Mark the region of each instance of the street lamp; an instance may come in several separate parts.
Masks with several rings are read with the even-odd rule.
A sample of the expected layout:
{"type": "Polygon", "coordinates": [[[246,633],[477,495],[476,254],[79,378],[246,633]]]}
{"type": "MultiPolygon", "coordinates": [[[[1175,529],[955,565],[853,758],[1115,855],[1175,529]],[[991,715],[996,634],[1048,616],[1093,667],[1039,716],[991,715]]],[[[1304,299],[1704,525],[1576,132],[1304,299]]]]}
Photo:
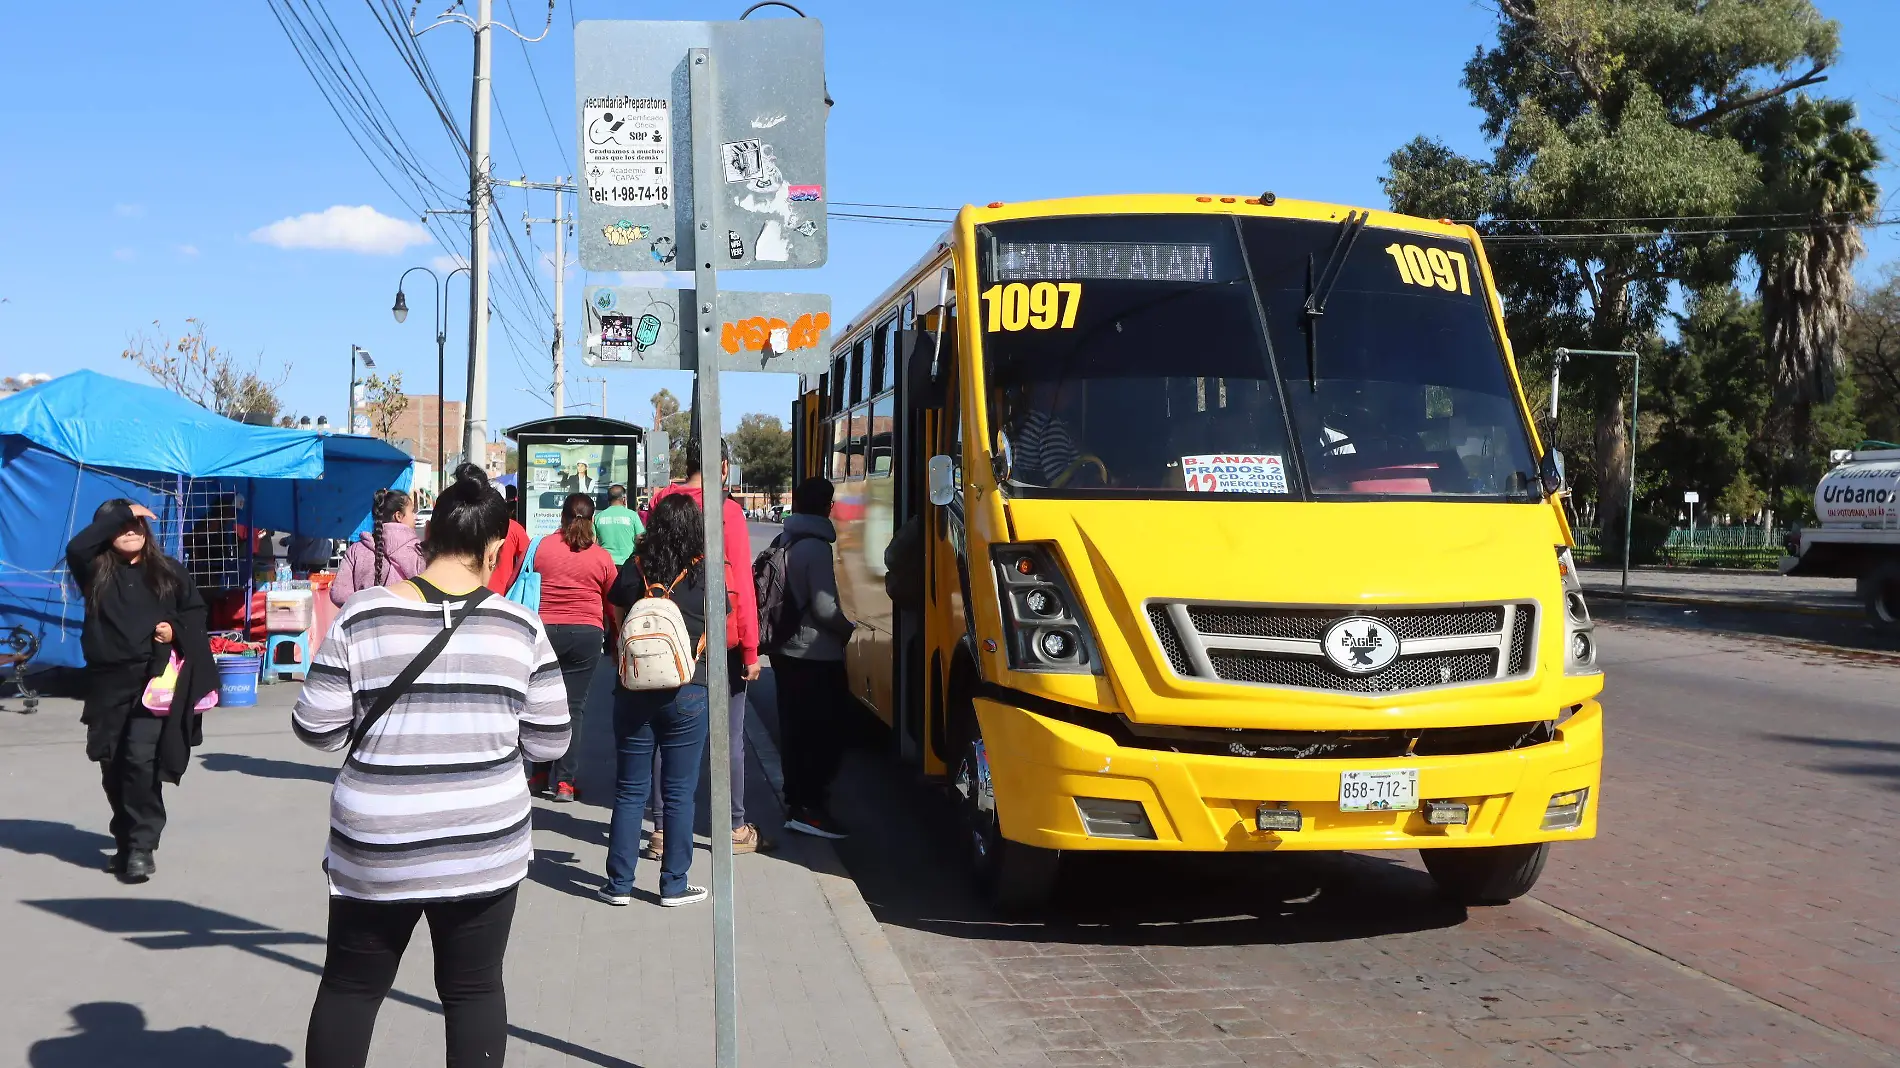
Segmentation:
{"type": "Polygon", "coordinates": [[[353,344],[351,344],[351,368],[348,416],[345,433],[356,433],[356,389],[358,384],[357,371],[357,364],[359,356],[364,367],[372,370],[376,367],[369,351],[353,344]]]}
{"type": "Polygon", "coordinates": [[[443,285],[457,274],[468,271],[466,266],[456,268],[448,273],[447,278],[439,278],[430,267],[416,266],[405,270],[399,278],[398,290],[391,311],[398,325],[405,322],[409,311],[403,287],[404,281],[409,273],[420,271],[427,273],[435,284],[435,303],[436,337],[438,352],[438,390],[437,399],[438,447],[435,463],[438,494],[446,485],[446,464],[445,417],[446,398],[444,381],[445,377],[446,308],[443,293],[443,285]]]}
{"type": "Polygon", "coordinates": [[[1600,350],[1574,349],[1558,347],[1552,378],[1551,419],[1554,439],[1557,411],[1559,378],[1562,362],[1569,356],[1596,356],[1616,358],[1628,358],[1633,360],[1633,375],[1630,410],[1629,469],[1625,516],[1625,532],[1622,567],[1622,594],[1625,613],[1628,609],[1629,583],[1633,521],[1633,508],[1638,440],[1637,422],[1640,381],[1640,353],[1628,350],[1600,350]]]}

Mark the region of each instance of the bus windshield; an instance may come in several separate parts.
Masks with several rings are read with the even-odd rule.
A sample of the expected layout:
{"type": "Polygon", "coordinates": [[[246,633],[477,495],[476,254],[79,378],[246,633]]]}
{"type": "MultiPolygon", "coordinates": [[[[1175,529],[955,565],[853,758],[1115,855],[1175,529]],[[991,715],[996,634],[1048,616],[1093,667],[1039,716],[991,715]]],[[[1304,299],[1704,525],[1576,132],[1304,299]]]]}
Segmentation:
{"type": "Polygon", "coordinates": [[[979,232],[979,324],[996,455],[1006,458],[1009,492],[1033,496],[1077,494],[1233,494],[1262,499],[1460,498],[1527,501],[1539,498],[1532,449],[1468,242],[1368,226],[1346,251],[1339,222],[1212,215],[1054,217],[990,225],[979,232]],[[1337,243],[1344,255],[1320,318],[1305,315],[1310,276],[1320,274],[1337,243]]]}

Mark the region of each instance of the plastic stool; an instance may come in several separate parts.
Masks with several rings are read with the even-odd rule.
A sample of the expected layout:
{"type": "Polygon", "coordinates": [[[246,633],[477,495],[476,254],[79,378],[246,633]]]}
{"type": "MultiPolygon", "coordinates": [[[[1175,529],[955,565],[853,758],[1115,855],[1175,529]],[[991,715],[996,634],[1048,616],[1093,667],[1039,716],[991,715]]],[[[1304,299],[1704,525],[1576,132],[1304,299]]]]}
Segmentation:
{"type": "Polygon", "coordinates": [[[306,676],[311,658],[308,631],[295,633],[278,633],[269,635],[263,667],[264,677],[273,681],[283,681],[293,675],[300,681],[306,676]],[[279,649],[285,646],[294,647],[296,655],[295,662],[279,663],[279,649]]]}

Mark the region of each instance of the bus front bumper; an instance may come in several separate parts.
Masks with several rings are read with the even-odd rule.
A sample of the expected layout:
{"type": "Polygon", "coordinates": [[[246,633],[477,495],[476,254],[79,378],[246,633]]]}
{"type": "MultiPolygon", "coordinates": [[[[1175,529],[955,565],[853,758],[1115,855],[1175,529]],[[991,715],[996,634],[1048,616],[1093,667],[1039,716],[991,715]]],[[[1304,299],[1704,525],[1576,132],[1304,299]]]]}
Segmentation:
{"type": "Polygon", "coordinates": [[[1527,748],[1485,754],[1364,760],[1286,759],[1200,755],[1118,746],[1109,735],[989,699],[976,700],[992,787],[1005,838],[1029,845],[1061,850],[1166,850],[1199,851],[1356,850],[1494,846],[1592,838],[1596,831],[1602,748],[1601,704],[1589,700],[1560,727],[1556,740],[1527,748]],[[1339,805],[1341,772],[1417,769],[1419,810],[1342,812],[1339,805]],[[1127,804],[1102,806],[1099,802],[1139,802],[1147,827],[1137,819],[1119,833],[1089,832],[1081,806],[1134,813],[1127,804]],[[1544,829],[1553,801],[1587,789],[1574,827],[1544,829]],[[1467,821],[1462,826],[1427,823],[1426,801],[1464,803],[1467,821]],[[1261,807],[1298,810],[1300,830],[1259,830],[1261,807]]]}

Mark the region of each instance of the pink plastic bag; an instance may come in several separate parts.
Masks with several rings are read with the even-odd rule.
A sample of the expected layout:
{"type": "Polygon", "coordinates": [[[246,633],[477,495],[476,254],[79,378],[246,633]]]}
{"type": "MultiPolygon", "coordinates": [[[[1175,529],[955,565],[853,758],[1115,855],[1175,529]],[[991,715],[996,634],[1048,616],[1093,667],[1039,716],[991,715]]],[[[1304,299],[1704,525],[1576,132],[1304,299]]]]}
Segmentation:
{"type": "MultiPolygon", "coordinates": [[[[171,653],[166,669],[159,675],[149,680],[142,697],[142,705],[156,716],[166,716],[170,712],[180,672],[183,665],[176,653],[171,653]]],[[[218,692],[214,689],[199,700],[194,710],[201,713],[218,705],[218,692]]]]}

